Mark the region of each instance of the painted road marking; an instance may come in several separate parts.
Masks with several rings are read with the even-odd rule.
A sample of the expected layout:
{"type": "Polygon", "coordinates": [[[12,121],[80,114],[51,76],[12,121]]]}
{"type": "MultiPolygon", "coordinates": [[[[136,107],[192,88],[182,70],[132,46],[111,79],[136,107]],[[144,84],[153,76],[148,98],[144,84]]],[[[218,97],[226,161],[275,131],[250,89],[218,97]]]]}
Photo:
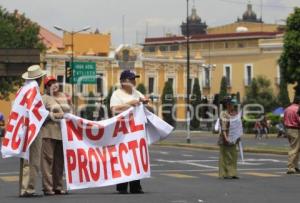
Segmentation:
{"type": "Polygon", "coordinates": [[[180,178],[197,178],[199,177],[187,175],[178,173],[166,173],[164,174],[160,174],[162,175],[171,177],[180,178]]]}
{"type": "Polygon", "coordinates": [[[219,177],[219,174],[217,173],[201,173],[201,175],[204,175],[214,177],[219,177]]]}
{"type": "Polygon", "coordinates": [[[4,181],[5,182],[15,182],[19,181],[19,176],[2,176],[1,178],[0,176],[0,180],[4,181]]]}
{"type": "Polygon", "coordinates": [[[281,177],[281,175],[272,174],[268,173],[264,173],[250,172],[245,172],[241,174],[247,175],[261,177],[281,177]]]}

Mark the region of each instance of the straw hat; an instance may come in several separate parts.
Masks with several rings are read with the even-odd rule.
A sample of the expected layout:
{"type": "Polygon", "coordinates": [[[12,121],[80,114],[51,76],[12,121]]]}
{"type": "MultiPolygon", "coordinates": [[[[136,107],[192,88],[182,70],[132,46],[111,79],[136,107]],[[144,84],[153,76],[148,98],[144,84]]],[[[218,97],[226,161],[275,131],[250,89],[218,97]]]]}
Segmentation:
{"type": "Polygon", "coordinates": [[[46,75],[46,71],[43,71],[39,65],[34,65],[30,66],[27,70],[27,72],[25,72],[22,76],[22,78],[27,80],[40,78],[41,77],[45,75],[46,75]]]}

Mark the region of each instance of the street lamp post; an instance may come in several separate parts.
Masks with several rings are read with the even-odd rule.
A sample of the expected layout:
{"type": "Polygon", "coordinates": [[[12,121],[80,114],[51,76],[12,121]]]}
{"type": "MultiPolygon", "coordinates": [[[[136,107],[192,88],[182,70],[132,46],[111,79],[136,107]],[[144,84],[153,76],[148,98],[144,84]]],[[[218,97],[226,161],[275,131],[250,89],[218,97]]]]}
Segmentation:
{"type": "MultiPolygon", "coordinates": [[[[54,26],[55,29],[59,31],[64,31],[62,32],[67,33],[71,35],[71,66],[72,72],[71,70],[72,78],[71,82],[72,86],[72,102],[75,107],[74,111],[75,110],[77,110],[76,107],[75,102],[75,98],[74,81],[74,70],[73,66],[74,60],[74,35],[78,33],[86,31],[90,29],[90,26],[88,26],[84,28],[77,31],[68,31],[58,26],[54,26]]],[[[75,114],[75,111],[74,112],[75,114]]]]}
{"type": "Polygon", "coordinates": [[[186,52],[187,58],[186,56],[187,70],[187,79],[186,77],[187,83],[187,91],[186,106],[187,104],[186,111],[187,129],[187,135],[186,139],[187,143],[191,143],[190,128],[190,106],[189,108],[190,102],[190,88],[191,90],[190,83],[190,46],[189,42],[190,38],[189,21],[188,16],[189,18],[189,0],[186,0],[187,4],[187,14],[186,21],[187,19],[186,26],[186,44],[187,44],[186,48],[186,52]]]}

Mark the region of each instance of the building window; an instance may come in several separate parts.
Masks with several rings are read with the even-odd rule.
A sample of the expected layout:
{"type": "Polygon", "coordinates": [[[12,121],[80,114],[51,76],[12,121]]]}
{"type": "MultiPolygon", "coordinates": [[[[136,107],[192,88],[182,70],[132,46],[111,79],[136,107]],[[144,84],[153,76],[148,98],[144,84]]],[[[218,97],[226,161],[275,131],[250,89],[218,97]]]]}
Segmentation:
{"type": "Polygon", "coordinates": [[[227,85],[227,87],[231,87],[231,76],[232,72],[231,69],[232,69],[231,65],[225,65],[224,67],[224,71],[223,76],[225,76],[227,85]]]}
{"type": "Polygon", "coordinates": [[[205,68],[204,71],[204,87],[208,88],[209,86],[210,88],[210,69],[209,68],[205,68]]]}
{"type": "Polygon", "coordinates": [[[178,51],[179,49],[179,45],[171,45],[170,47],[170,51],[178,51]]]}
{"type": "Polygon", "coordinates": [[[243,42],[238,42],[238,48],[244,48],[245,46],[243,42]]]}
{"type": "Polygon", "coordinates": [[[154,93],[154,87],[155,83],[153,82],[155,82],[154,77],[149,77],[148,80],[148,92],[149,94],[154,93]]]}
{"type": "Polygon", "coordinates": [[[145,52],[155,52],[155,46],[145,46],[144,49],[145,52]]]}
{"type": "Polygon", "coordinates": [[[246,64],[245,67],[245,85],[247,86],[251,85],[252,80],[253,76],[253,65],[249,64],[246,64]]]}
{"type": "Polygon", "coordinates": [[[57,75],[57,80],[59,84],[59,91],[62,92],[63,92],[64,78],[65,77],[61,75],[57,75]]]}
{"type": "Polygon", "coordinates": [[[160,46],[159,45],[159,50],[162,51],[168,51],[168,46],[164,45],[160,46]]]}
{"type": "Polygon", "coordinates": [[[99,73],[101,74],[97,74],[96,85],[97,88],[96,91],[98,94],[102,95],[104,94],[103,79],[103,73],[99,73]]]}

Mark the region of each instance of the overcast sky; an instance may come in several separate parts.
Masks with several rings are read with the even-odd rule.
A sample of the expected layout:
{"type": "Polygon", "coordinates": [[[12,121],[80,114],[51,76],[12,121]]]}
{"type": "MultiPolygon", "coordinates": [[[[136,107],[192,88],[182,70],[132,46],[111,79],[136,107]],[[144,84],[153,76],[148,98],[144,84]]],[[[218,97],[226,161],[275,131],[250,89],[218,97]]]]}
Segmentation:
{"type": "MultiPolygon", "coordinates": [[[[122,21],[123,15],[125,20],[125,43],[129,43],[142,42],[146,34],[146,27],[148,27],[148,37],[162,36],[164,33],[169,32],[176,34],[180,32],[179,26],[186,17],[186,0],[83,0],[0,0],[0,5],[10,11],[17,9],[36,22],[61,36],[63,34],[54,30],[53,25],[57,25],[69,30],[77,30],[90,25],[93,31],[97,28],[102,32],[111,32],[113,45],[115,46],[122,43],[122,21]]],[[[209,26],[213,26],[227,24],[236,21],[237,17],[241,17],[246,8],[247,0],[190,0],[190,8],[195,4],[198,14],[209,26]]],[[[279,21],[285,19],[293,10],[293,6],[300,6],[300,0],[251,0],[250,2],[254,4],[254,9],[258,16],[260,16],[261,10],[260,3],[263,2],[263,20],[268,23],[283,23],[279,21]]]]}

